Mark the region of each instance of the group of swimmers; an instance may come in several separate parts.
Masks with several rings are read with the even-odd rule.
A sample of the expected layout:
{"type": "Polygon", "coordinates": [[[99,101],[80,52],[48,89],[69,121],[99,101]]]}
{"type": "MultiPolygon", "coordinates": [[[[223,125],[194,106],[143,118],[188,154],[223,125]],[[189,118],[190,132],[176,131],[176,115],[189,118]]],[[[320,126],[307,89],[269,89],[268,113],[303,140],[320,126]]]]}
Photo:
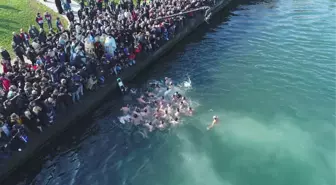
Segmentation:
{"type": "MultiPolygon", "coordinates": [[[[132,106],[128,104],[120,109],[124,114],[123,119],[120,121],[123,123],[128,122],[133,124],[137,126],[142,126],[146,128],[151,132],[156,129],[163,130],[168,127],[178,125],[180,122],[181,116],[193,116],[193,109],[191,106],[191,102],[187,100],[188,99],[177,91],[180,90],[176,87],[171,79],[166,76],[164,82],[160,83],[158,82],[150,83],[148,88],[144,94],[137,98],[138,106],[132,106]]],[[[213,122],[207,128],[208,130],[218,123],[218,117],[214,115],[213,122]]]]}
{"type": "Polygon", "coordinates": [[[163,85],[158,82],[151,83],[149,87],[145,93],[138,98],[137,97],[138,105],[134,106],[127,105],[121,109],[125,115],[126,121],[134,124],[135,125],[141,125],[147,128],[150,132],[156,129],[161,130],[180,123],[181,116],[192,116],[193,110],[188,101],[186,97],[182,95],[177,91],[174,92],[175,87],[172,80],[166,77],[163,85]]]}

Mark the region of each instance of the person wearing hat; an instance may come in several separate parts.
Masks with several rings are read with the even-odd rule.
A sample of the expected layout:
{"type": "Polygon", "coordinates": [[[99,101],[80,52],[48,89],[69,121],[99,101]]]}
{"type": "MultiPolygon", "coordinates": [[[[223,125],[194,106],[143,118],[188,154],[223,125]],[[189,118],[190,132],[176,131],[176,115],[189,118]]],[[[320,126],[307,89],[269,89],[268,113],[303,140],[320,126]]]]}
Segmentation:
{"type": "Polygon", "coordinates": [[[41,28],[43,29],[43,24],[44,22],[42,17],[39,12],[38,14],[37,12],[37,15],[35,19],[36,22],[40,27],[41,28]]]}

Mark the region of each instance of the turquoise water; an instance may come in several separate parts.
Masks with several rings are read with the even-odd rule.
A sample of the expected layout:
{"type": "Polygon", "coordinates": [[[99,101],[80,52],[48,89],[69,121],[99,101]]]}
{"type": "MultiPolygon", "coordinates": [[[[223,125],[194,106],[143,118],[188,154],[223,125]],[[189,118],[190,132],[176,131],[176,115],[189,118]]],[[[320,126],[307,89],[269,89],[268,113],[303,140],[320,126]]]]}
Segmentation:
{"type": "Polygon", "coordinates": [[[152,134],[139,145],[135,145],[126,134],[117,129],[116,117],[123,101],[115,98],[94,113],[87,121],[94,122],[89,127],[61,145],[43,160],[42,169],[35,167],[34,173],[22,172],[26,182],[33,184],[92,185],[117,184],[124,185],[335,185],[335,61],[336,40],[335,1],[309,0],[278,0],[240,5],[232,10],[218,15],[217,19],[225,20],[220,24],[211,24],[205,34],[194,35],[189,39],[188,44],[178,47],[176,51],[139,78],[135,83],[144,83],[150,79],[161,79],[165,76],[170,76],[180,83],[190,77],[193,87],[187,92],[187,96],[198,104],[194,117],[185,119],[183,125],[165,132],[152,134]],[[219,116],[221,123],[209,131],[205,129],[214,114],[219,116]]]}

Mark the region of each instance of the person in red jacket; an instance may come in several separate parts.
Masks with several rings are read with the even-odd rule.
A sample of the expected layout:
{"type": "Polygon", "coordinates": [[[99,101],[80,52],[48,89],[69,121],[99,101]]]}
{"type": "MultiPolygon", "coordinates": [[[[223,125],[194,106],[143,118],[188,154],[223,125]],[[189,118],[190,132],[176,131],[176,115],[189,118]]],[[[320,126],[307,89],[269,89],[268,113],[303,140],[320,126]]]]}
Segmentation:
{"type": "Polygon", "coordinates": [[[1,74],[0,79],[1,83],[2,81],[3,90],[6,92],[10,91],[9,90],[10,85],[11,87],[11,83],[9,79],[5,77],[4,78],[4,74],[1,74]]]}
{"type": "Polygon", "coordinates": [[[131,66],[136,64],[135,58],[136,56],[134,52],[131,52],[129,56],[128,55],[129,60],[129,63],[131,66]]]}
{"type": "Polygon", "coordinates": [[[135,53],[140,53],[142,50],[142,46],[139,42],[135,48],[135,53]]]}
{"type": "Polygon", "coordinates": [[[36,22],[40,27],[41,28],[43,29],[43,24],[44,22],[42,16],[41,17],[40,13],[37,13],[36,19],[35,20],[36,22]]]}

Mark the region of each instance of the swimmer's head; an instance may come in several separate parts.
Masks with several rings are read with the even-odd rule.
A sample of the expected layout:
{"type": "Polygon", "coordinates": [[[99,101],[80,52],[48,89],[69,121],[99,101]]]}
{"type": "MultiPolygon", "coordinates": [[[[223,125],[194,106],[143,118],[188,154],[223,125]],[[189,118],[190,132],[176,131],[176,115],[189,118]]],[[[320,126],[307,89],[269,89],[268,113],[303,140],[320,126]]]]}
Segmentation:
{"type": "Polygon", "coordinates": [[[217,120],[215,119],[217,119],[219,118],[215,115],[214,114],[213,119],[217,120]]]}
{"type": "Polygon", "coordinates": [[[176,116],[174,120],[177,121],[178,121],[178,118],[176,116]]]}
{"type": "Polygon", "coordinates": [[[166,90],[167,90],[168,92],[169,88],[168,86],[166,90]]]}
{"type": "Polygon", "coordinates": [[[136,118],[139,116],[137,114],[133,114],[133,117],[136,118]]]}
{"type": "Polygon", "coordinates": [[[144,112],[147,113],[147,109],[144,109],[144,112]]]}

